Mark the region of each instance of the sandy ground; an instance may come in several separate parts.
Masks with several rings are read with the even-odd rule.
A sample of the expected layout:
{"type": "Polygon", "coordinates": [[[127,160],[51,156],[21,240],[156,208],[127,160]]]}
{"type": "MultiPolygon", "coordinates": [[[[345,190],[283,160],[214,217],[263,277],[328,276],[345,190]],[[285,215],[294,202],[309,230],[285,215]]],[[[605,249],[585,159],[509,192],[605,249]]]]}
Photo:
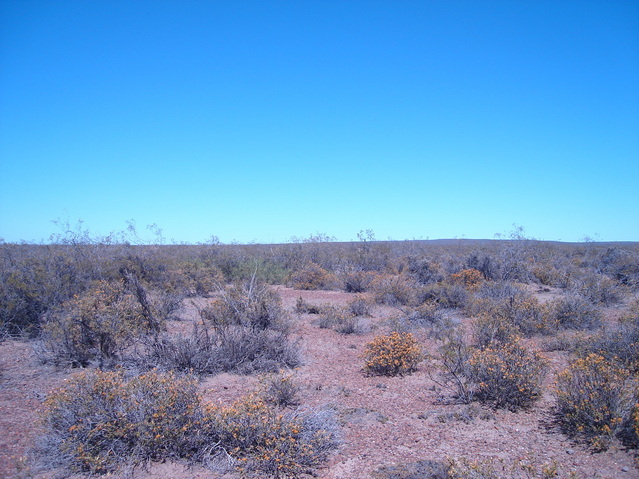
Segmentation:
{"type": "MultiPolygon", "coordinates": [[[[365,333],[357,335],[342,335],[316,325],[317,316],[292,313],[299,296],[314,304],[346,305],[355,295],[333,291],[301,291],[278,287],[284,306],[291,312],[295,326],[293,336],[300,339],[304,364],[293,373],[300,387],[300,403],[313,407],[329,405],[335,408],[342,425],[343,445],[317,473],[319,479],[356,479],[372,477],[372,473],[381,466],[389,466],[424,460],[444,461],[446,457],[477,459],[492,457],[504,459],[507,463],[516,459],[527,459],[539,464],[556,460],[564,478],[571,472],[580,478],[623,479],[639,478],[634,452],[615,444],[606,452],[593,454],[586,447],[572,442],[553,427],[551,419],[553,397],[548,393],[528,412],[493,411],[476,405],[469,406],[440,404],[436,386],[423,365],[413,374],[402,377],[370,377],[363,374],[361,354],[366,343],[378,334],[388,331],[387,321],[395,312],[392,308],[375,306],[372,318],[365,320],[365,333]]],[[[62,383],[70,373],[39,364],[28,342],[6,341],[0,344],[0,477],[51,479],[61,476],[55,472],[44,473],[33,470],[25,458],[38,433],[38,420],[43,400],[52,388],[62,383]]],[[[254,388],[257,382],[256,377],[222,374],[202,380],[201,387],[206,401],[223,403],[231,401],[254,388]]],[[[237,477],[230,473],[223,475],[201,468],[189,468],[168,462],[153,465],[146,471],[139,470],[134,477],[145,479],[170,477],[178,479],[237,477]]],[[[554,372],[567,364],[563,352],[546,353],[554,372]]],[[[172,326],[175,330],[189,328],[189,321],[195,318],[194,308],[188,307],[184,314],[185,320],[172,326]]],[[[423,332],[417,333],[427,353],[434,353],[435,343],[423,332]]],[[[539,291],[544,299],[553,293],[539,291]]],[[[552,371],[547,382],[552,381],[552,371]]]]}

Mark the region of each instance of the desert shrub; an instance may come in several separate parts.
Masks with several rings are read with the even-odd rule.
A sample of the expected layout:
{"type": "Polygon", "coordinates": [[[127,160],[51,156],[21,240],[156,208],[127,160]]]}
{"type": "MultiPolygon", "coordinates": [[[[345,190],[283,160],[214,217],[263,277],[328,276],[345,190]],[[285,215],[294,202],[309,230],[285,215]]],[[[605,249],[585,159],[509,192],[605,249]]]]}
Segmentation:
{"type": "Polygon", "coordinates": [[[295,312],[299,314],[320,314],[322,309],[320,306],[310,303],[306,301],[300,296],[296,302],[295,308],[295,312]]]}
{"type": "Polygon", "coordinates": [[[627,413],[624,418],[619,431],[618,436],[626,446],[636,449],[639,448],[639,388],[635,384],[632,388],[629,400],[630,405],[627,413]]]}
{"type": "Polygon", "coordinates": [[[222,254],[218,255],[215,260],[215,264],[223,274],[226,282],[234,283],[252,281],[256,281],[267,284],[285,284],[287,279],[290,275],[290,271],[281,263],[258,253],[251,253],[240,247],[236,249],[224,249],[222,254]]]}
{"type": "Polygon", "coordinates": [[[365,346],[363,357],[365,361],[364,369],[368,374],[392,376],[403,375],[414,371],[423,358],[421,347],[411,333],[403,333],[393,332],[388,335],[378,336],[365,346]]]}
{"type": "Polygon", "coordinates": [[[544,286],[548,286],[564,288],[570,284],[569,275],[565,270],[561,270],[551,265],[545,264],[536,264],[531,271],[537,281],[544,286]]]}
{"type": "Polygon", "coordinates": [[[336,276],[326,270],[317,264],[313,263],[309,263],[303,268],[292,273],[291,278],[292,287],[296,289],[309,290],[332,289],[337,288],[339,282],[336,276]]]}
{"type": "Polygon", "coordinates": [[[447,479],[549,479],[559,477],[577,479],[575,474],[564,469],[562,465],[554,461],[540,463],[537,457],[526,458],[519,458],[508,462],[502,458],[484,458],[480,459],[454,458],[448,457],[447,462],[447,479]]]}
{"type": "Polygon", "coordinates": [[[550,334],[556,331],[556,324],[552,317],[533,295],[522,288],[508,283],[487,283],[482,286],[473,300],[468,303],[466,311],[470,316],[490,315],[510,323],[526,336],[530,336],[534,334],[550,334]]]}
{"type": "Polygon", "coordinates": [[[171,458],[208,463],[219,457],[246,474],[253,473],[262,477],[294,477],[313,471],[339,444],[339,432],[333,411],[328,409],[309,410],[301,408],[284,413],[266,402],[259,394],[253,393],[230,406],[214,406],[202,403],[194,377],[155,372],[128,378],[121,372],[90,371],[77,376],[46,398],[44,419],[45,434],[39,443],[39,451],[48,465],[90,475],[106,473],[130,473],[137,465],[153,460],[159,461],[171,458]]]}
{"type": "Polygon", "coordinates": [[[485,279],[482,273],[476,269],[473,268],[469,269],[464,269],[457,273],[451,275],[451,281],[456,284],[459,284],[463,286],[472,290],[477,289],[484,280],[485,279]]]}
{"type": "Polygon", "coordinates": [[[530,351],[516,338],[506,343],[495,343],[482,349],[475,349],[470,356],[468,373],[473,382],[477,385],[476,396],[479,400],[492,403],[498,408],[506,408],[513,411],[528,408],[541,396],[541,385],[547,369],[547,360],[539,353],[530,351]]]}
{"type": "Polygon", "coordinates": [[[239,326],[254,329],[272,329],[285,330],[288,325],[288,317],[282,306],[280,296],[265,284],[253,279],[246,282],[238,283],[219,290],[217,299],[208,307],[203,309],[201,313],[204,320],[208,321],[214,326],[220,328],[228,326],[239,326]]]}
{"type": "Polygon", "coordinates": [[[429,284],[443,281],[445,277],[440,264],[425,258],[412,256],[410,256],[405,258],[407,265],[407,269],[409,274],[422,284],[429,284]]]}
{"type": "Polygon", "coordinates": [[[625,418],[631,413],[633,404],[629,403],[627,386],[630,376],[627,370],[609,362],[597,354],[591,354],[583,358],[579,358],[571,362],[570,366],[558,375],[555,393],[557,418],[563,430],[571,437],[580,437],[587,440],[595,450],[606,450],[611,440],[620,429],[625,418]]]}
{"type": "Polygon", "coordinates": [[[619,303],[622,298],[622,292],[617,282],[605,275],[592,272],[587,272],[571,278],[572,283],[570,289],[574,292],[582,296],[595,304],[611,305],[619,303]]]}
{"type": "Polygon", "coordinates": [[[519,335],[520,331],[511,320],[500,315],[481,314],[472,320],[473,338],[473,342],[476,347],[481,348],[487,347],[497,343],[503,344],[511,342],[513,338],[519,335]]]}
{"type": "Polygon", "coordinates": [[[92,271],[88,271],[80,265],[64,250],[57,251],[52,247],[36,247],[25,245],[0,245],[3,255],[0,259],[0,336],[25,336],[33,338],[39,334],[44,314],[86,289],[86,283],[93,278],[92,271]],[[34,248],[33,252],[28,248],[34,248]]]}
{"type": "Polygon", "coordinates": [[[210,335],[206,327],[195,324],[190,335],[179,335],[175,336],[166,334],[154,335],[143,339],[144,347],[133,359],[138,367],[144,370],[150,370],[155,369],[188,372],[198,375],[215,373],[221,369],[218,361],[217,346],[214,335],[210,335]]]}
{"type": "Polygon", "coordinates": [[[549,321],[553,322],[560,329],[576,329],[580,330],[589,329],[594,329],[600,326],[601,322],[601,312],[591,302],[579,295],[570,294],[560,298],[556,299],[547,303],[549,317],[549,321]]]}
{"type": "Polygon", "coordinates": [[[270,406],[258,394],[251,394],[231,406],[210,410],[215,423],[214,427],[220,436],[220,441],[243,473],[248,474],[252,473],[261,477],[297,477],[304,473],[308,473],[326,459],[329,453],[339,445],[338,428],[333,411],[328,409],[310,410],[299,409],[284,414],[270,406]]]}
{"type": "Polygon", "coordinates": [[[349,301],[348,306],[349,310],[353,316],[360,316],[367,317],[371,316],[372,306],[370,301],[366,298],[359,295],[349,301]]]}
{"type": "Polygon", "coordinates": [[[397,465],[381,466],[371,473],[374,479],[449,479],[446,463],[429,460],[421,460],[419,461],[397,465]]]}
{"type": "Polygon", "coordinates": [[[148,320],[148,313],[133,294],[128,292],[123,282],[113,282],[97,281],[88,291],[68,302],[49,316],[42,332],[43,359],[73,366],[86,366],[92,362],[102,363],[116,358],[139,337],[156,330],[156,324],[148,320]]]}
{"type": "Polygon", "coordinates": [[[258,372],[276,372],[281,368],[294,368],[301,364],[299,346],[298,342],[291,342],[287,334],[283,331],[254,329],[238,326],[230,326],[222,328],[217,328],[211,332],[212,339],[215,343],[215,354],[213,361],[219,371],[234,372],[242,374],[250,374],[258,372]]]}
{"type": "Polygon", "coordinates": [[[615,327],[610,327],[595,334],[579,341],[575,348],[575,352],[581,357],[585,357],[593,353],[603,357],[609,362],[615,363],[622,367],[635,373],[639,372],[639,324],[632,322],[622,322],[615,327]]]}
{"type": "Polygon", "coordinates": [[[332,329],[342,334],[358,334],[362,332],[359,322],[359,318],[353,315],[350,308],[332,306],[328,306],[323,308],[318,321],[318,327],[326,329],[332,329]]]}
{"type": "Polygon", "coordinates": [[[427,302],[415,307],[408,307],[402,308],[402,314],[394,319],[393,323],[403,330],[409,330],[416,328],[432,327],[439,321],[442,319],[442,311],[435,303],[427,302]]]}
{"type": "MultiPolygon", "coordinates": [[[[432,369],[428,371],[434,382],[450,392],[454,401],[466,404],[470,403],[475,397],[476,385],[472,381],[469,371],[470,359],[472,348],[468,346],[464,336],[464,331],[460,328],[453,328],[446,331],[439,339],[438,352],[439,366],[436,370],[432,369]]],[[[442,401],[447,400],[442,397],[442,401]]]]}
{"type": "Polygon", "coordinates": [[[375,274],[369,271],[354,270],[346,272],[341,275],[341,280],[344,286],[344,291],[351,293],[361,293],[369,290],[371,283],[375,276],[375,274]]]}
{"type": "Polygon", "coordinates": [[[183,273],[186,278],[190,295],[207,296],[216,289],[217,285],[222,284],[225,280],[224,276],[221,270],[214,265],[203,263],[199,261],[196,261],[185,264],[183,273]]]}
{"type": "Polygon", "coordinates": [[[500,265],[492,256],[488,254],[473,253],[466,259],[466,267],[480,271],[484,279],[489,280],[493,280],[497,279],[499,275],[500,265]]]}
{"type": "Polygon", "coordinates": [[[294,367],[300,364],[299,345],[288,340],[289,318],[282,306],[280,297],[266,285],[253,280],[247,282],[233,285],[219,291],[219,298],[215,300],[211,306],[200,311],[203,322],[212,326],[211,339],[215,345],[215,355],[213,360],[218,370],[231,371],[247,374],[255,372],[275,372],[281,367],[294,367]]]}
{"type": "Polygon", "coordinates": [[[196,382],[193,378],[153,372],[133,378],[125,378],[122,372],[89,371],[81,373],[70,380],[61,388],[49,395],[45,403],[44,425],[46,432],[40,446],[42,452],[54,464],[63,466],[75,472],[98,474],[115,471],[125,465],[136,465],[149,460],[157,460],[172,457],[188,457],[194,447],[194,434],[203,418],[196,382]]]}
{"type": "Polygon", "coordinates": [[[436,304],[438,308],[465,308],[469,299],[469,294],[465,287],[459,284],[436,283],[427,285],[418,290],[418,303],[428,302],[436,304]]]}
{"type": "Polygon", "coordinates": [[[280,407],[294,406],[299,404],[298,395],[299,391],[299,387],[296,383],[292,374],[283,374],[268,374],[260,378],[261,388],[260,394],[265,401],[280,407]]]}
{"type": "Polygon", "coordinates": [[[416,303],[417,293],[421,286],[416,281],[409,277],[404,275],[377,274],[373,280],[370,288],[373,292],[375,301],[382,304],[386,304],[391,306],[406,305],[411,305],[416,303]]]}

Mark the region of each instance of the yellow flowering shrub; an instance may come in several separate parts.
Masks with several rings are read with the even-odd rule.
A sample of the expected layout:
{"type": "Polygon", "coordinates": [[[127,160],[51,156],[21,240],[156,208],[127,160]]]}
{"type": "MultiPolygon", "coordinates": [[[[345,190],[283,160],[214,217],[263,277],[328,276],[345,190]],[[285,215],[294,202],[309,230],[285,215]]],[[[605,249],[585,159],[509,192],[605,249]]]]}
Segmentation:
{"type": "Polygon", "coordinates": [[[127,378],[122,371],[108,372],[94,370],[80,373],[47,398],[43,422],[46,434],[41,443],[41,454],[50,459],[52,465],[62,466],[74,472],[90,474],[119,473],[126,467],[134,467],[147,461],[173,458],[206,463],[221,459],[247,473],[255,473],[262,477],[295,477],[308,472],[325,460],[328,454],[339,445],[338,428],[332,409],[311,410],[302,408],[285,411],[273,405],[263,393],[253,393],[229,406],[215,406],[203,403],[194,377],[154,371],[141,375],[127,378]]]}
{"type": "Polygon", "coordinates": [[[493,343],[482,349],[475,349],[469,359],[469,374],[477,389],[475,395],[480,400],[494,403],[495,407],[504,408],[514,411],[531,406],[541,396],[541,385],[547,369],[547,360],[538,352],[528,350],[521,342],[519,338],[515,338],[510,341],[503,343],[493,343]]]}
{"type": "Polygon", "coordinates": [[[608,448],[611,439],[619,431],[626,416],[632,413],[627,394],[627,384],[630,378],[628,371],[608,361],[602,356],[592,353],[585,357],[574,360],[567,369],[559,373],[555,389],[557,416],[564,431],[571,436],[585,438],[595,450],[604,450],[608,448]]]}
{"type": "Polygon", "coordinates": [[[213,421],[220,443],[242,473],[259,473],[259,477],[299,477],[300,474],[312,472],[313,468],[319,465],[338,444],[337,427],[332,410],[327,409],[314,411],[301,409],[285,412],[273,407],[258,393],[251,393],[229,406],[208,409],[208,416],[213,421]]]}
{"type": "Polygon", "coordinates": [[[475,289],[484,281],[484,277],[482,273],[476,269],[471,268],[469,269],[464,269],[457,273],[451,275],[451,279],[454,283],[462,285],[471,290],[475,289]]]}
{"type": "Polygon", "coordinates": [[[51,455],[65,458],[67,467],[75,472],[103,473],[114,471],[125,463],[140,463],[144,461],[172,456],[187,456],[191,449],[192,437],[202,418],[197,384],[194,378],[154,372],[127,379],[122,372],[86,371],[77,375],[61,388],[53,392],[46,400],[44,423],[51,455]]]}
{"type": "Polygon", "coordinates": [[[379,375],[394,376],[406,374],[415,370],[418,364],[423,358],[422,349],[415,339],[412,333],[406,333],[392,332],[391,334],[379,336],[365,346],[363,357],[365,361],[364,369],[368,374],[379,375]]]}

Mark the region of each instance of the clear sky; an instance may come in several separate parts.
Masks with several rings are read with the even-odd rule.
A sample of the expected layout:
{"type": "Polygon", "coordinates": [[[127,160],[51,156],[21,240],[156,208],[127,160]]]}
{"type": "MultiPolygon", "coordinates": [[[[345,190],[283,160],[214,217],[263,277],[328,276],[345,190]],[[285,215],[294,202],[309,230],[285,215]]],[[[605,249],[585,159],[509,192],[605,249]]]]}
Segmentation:
{"type": "Polygon", "coordinates": [[[605,241],[639,240],[639,2],[632,0],[503,0],[272,1],[104,0],[0,0],[0,236],[7,241],[45,241],[57,231],[52,219],[81,220],[96,236],[123,229],[132,218],[141,230],[152,222],[160,227],[167,242],[202,242],[214,234],[223,242],[280,242],[321,232],[345,241],[354,239],[360,230],[373,229],[377,239],[491,238],[521,224],[528,236],[540,239],[574,241],[588,236],[605,241]]]}

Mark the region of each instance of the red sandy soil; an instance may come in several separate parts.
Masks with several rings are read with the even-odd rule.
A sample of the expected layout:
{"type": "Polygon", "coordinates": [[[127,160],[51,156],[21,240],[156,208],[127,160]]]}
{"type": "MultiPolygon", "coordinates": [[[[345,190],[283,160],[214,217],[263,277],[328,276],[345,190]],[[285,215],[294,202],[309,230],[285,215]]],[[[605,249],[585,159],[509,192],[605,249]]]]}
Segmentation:
{"type": "MultiPolygon", "coordinates": [[[[278,287],[284,306],[291,312],[295,326],[293,335],[300,338],[304,362],[294,373],[301,390],[299,396],[301,404],[312,407],[331,405],[336,409],[342,425],[343,445],[317,473],[319,479],[356,479],[372,477],[372,472],[382,466],[398,465],[423,460],[443,461],[449,457],[479,460],[491,457],[504,459],[508,463],[517,459],[526,459],[538,464],[556,461],[564,478],[571,472],[578,478],[624,479],[639,478],[634,451],[628,451],[616,442],[607,452],[593,453],[584,446],[571,441],[554,427],[551,420],[553,398],[549,392],[528,412],[493,411],[477,405],[472,406],[477,416],[468,423],[454,418],[452,413],[468,411],[469,406],[439,403],[437,390],[424,365],[415,373],[402,377],[371,377],[363,374],[361,354],[366,343],[379,334],[388,332],[387,319],[398,311],[375,305],[372,318],[365,320],[365,333],[357,335],[342,335],[332,330],[319,328],[315,323],[317,316],[293,313],[295,302],[300,297],[313,304],[346,305],[355,295],[333,291],[301,291],[278,287]]],[[[0,477],[49,479],[64,477],[58,472],[39,472],[30,467],[27,455],[38,434],[38,418],[46,394],[72,373],[39,364],[29,343],[14,341],[0,342],[0,477]]],[[[257,383],[257,377],[222,374],[202,380],[201,387],[206,401],[227,403],[251,390],[257,383]]],[[[177,479],[236,478],[235,473],[222,474],[198,467],[186,468],[180,464],[166,462],[137,470],[134,477],[144,479],[173,477],[177,479]]],[[[555,372],[565,366],[566,358],[563,352],[544,353],[551,363],[548,385],[552,382],[555,372]]],[[[187,304],[183,321],[173,324],[171,329],[186,329],[196,316],[194,307],[187,304]]],[[[416,331],[427,353],[435,353],[435,344],[424,331],[416,331]]],[[[539,291],[542,300],[553,293],[539,291]]]]}

